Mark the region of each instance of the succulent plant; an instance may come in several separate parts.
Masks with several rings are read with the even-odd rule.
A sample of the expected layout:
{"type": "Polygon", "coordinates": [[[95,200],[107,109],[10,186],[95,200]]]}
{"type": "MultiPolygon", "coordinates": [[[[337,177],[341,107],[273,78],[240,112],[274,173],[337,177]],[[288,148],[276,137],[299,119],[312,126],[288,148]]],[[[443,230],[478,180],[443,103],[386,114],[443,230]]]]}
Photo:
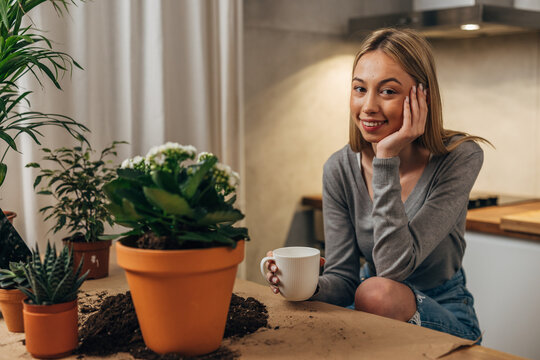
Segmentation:
{"type": "Polygon", "coordinates": [[[26,264],[20,261],[18,262],[9,262],[9,269],[0,269],[0,288],[5,289],[16,289],[18,286],[23,287],[28,287],[29,285],[28,281],[25,275],[24,269],[26,264]]]}
{"type": "Polygon", "coordinates": [[[25,276],[29,283],[28,287],[17,286],[19,289],[28,296],[30,303],[34,305],[49,305],[62,303],[71,301],[76,299],[78,290],[88,275],[88,270],[85,274],[80,275],[83,263],[82,260],[75,271],[72,252],[65,245],[58,256],[55,245],[51,246],[48,242],[45,255],[42,262],[38,247],[32,253],[31,259],[24,269],[25,276]]]}

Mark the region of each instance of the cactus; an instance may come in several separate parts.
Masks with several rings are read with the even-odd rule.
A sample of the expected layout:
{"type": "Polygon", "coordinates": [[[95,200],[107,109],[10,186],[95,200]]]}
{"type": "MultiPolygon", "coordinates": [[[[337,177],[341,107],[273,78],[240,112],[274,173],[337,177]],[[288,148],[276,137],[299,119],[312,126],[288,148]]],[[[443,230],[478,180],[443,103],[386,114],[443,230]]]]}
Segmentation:
{"type": "Polygon", "coordinates": [[[18,262],[9,262],[9,269],[0,269],[0,288],[5,289],[14,289],[19,286],[28,288],[29,284],[25,276],[24,270],[25,264],[20,261],[18,262]]]}
{"type": "Polygon", "coordinates": [[[72,252],[65,245],[58,256],[55,245],[51,246],[48,242],[45,255],[42,262],[38,247],[32,253],[31,259],[24,269],[25,276],[29,283],[28,287],[17,286],[19,289],[28,296],[30,303],[34,305],[49,305],[72,301],[76,299],[78,290],[88,275],[88,270],[85,274],[80,275],[83,263],[82,260],[75,271],[72,252]]]}

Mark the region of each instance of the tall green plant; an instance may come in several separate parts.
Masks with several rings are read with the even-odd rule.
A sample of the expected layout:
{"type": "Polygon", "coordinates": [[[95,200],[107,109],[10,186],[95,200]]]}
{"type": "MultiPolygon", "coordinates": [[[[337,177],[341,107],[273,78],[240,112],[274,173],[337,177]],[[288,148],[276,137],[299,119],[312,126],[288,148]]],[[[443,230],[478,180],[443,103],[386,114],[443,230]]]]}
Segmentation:
{"type": "Polygon", "coordinates": [[[28,72],[43,86],[41,78],[49,79],[60,91],[59,79],[67,72],[71,73],[73,66],[81,68],[69,54],[53,50],[51,41],[44,36],[35,32],[38,31],[30,25],[26,26],[22,25],[24,19],[30,10],[43,3],[48,1],[52,4],[59,15],[68,10],[68,5],[75,0],[0,0],[0,138],[5,144],[5,148],[0,148],[0,186],[4,182],[7,171],[7,166],[4,162],[6,155],[10,149],[19,151],[15,139],[22,134],[28,134],[36,144],[41,144],[37,136],[43,136],[39,129],[44,126],[54,126],[64,128],[71,136],[86,141],[81,132],[88,130],[85,126],[66,116],[58,114],[47,114],[35,111],[24,111],[24,107],[30,108],[29,96],[32,91],[21,91],[16,82],[28,72]]]}

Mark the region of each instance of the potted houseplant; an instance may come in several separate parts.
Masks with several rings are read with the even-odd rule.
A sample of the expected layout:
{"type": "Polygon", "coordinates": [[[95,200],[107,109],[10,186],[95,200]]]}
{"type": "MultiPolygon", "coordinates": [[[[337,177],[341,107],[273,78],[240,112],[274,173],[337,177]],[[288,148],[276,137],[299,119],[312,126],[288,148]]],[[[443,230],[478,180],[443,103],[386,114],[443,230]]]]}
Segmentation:
{"type": "Polygon", "coordinates": [[[24,271],[25,263],[20,261],[18,262],[10,262],[8,269],[0,269],[0,307],[7,326],[8,330],[12,332],[24,332],[23,316],[22,311],[22,302],[27,296],[16,287],[28,287],[28,283],[24,271]]]}
{"type": "Polygon", "coordinates": [[[37,163],[30,163],[25,166],[40,169],[34,183],[35,190],[43,181],[46,185],[37,194],[52,196],[55,200],[55,204],[43,207],[39,211],[45,215],[45,220],[54,219],[56,223],[49,229],[55,233],[66,228],[70,235],[63,239],[74,254],[75,266],[79,264],[84,257],[83,273],[89,270],[88,279],[96,279],[108,276],[109,266],[109,251],[112,240],[98,240],[104,231],[104,224],[113,225],[112,217],[106,207],[106,198],[102,189],[103,185],[113,179],[116,175],[116,168],[108,158],[117,156],[116,146],[125,142],[114,141],[111,145],[102,150],[97,158],[92,159],[93,151],[88,144],[82,142],[76,147],[64,147],[53,150],[42,148],[45,155],[41,164],[37,163]],[[54,165],[51,169],[42,164],[46,161],[54,165]]]}
{"type": "Polygon", "coordinates": [[[20,276],[20,266],[15,263],[26,262],[31,253],[31,251],[15,229],[7,217],[4,212],[0,212],[0,270],[0,288],[0,309],[3,313],[9,330],[13,332],[18,332],[22,331],[22,305],[19,300],[23,296],[18,290],[14,289],[13,284],[17,284],[22,280],[20,276]],[[17,316],[17,306],[19,314],[17,316]]]}
{"type": "Polygon", "coordinates": [[[37,246],[24,270],[25,276],[28,281],[28,287],[17,287],[29,298],[23,302],[23,315],[26,338],[26,348],[33,357],[40,358],[56,358],[68,355],[75,349],[78,343],[78,315],[77,298],[78,290],[86,278],[87,273],[81,275],[82,263],[75,270],[72,253],[65,245],[58,255],[56,247],[48,245],[42,261],[37,246]]]}
{"type": "MultiPolygon", "coordinates": [[[[74,0],[10,0],[1,2],[0,9],[0,179],[0,187],[5,180],[8,168],[4,161],[9,149],[21,152],[16,142],[19,135],[24,134],[28,135],[35,143],[40,144],[38,137],[42,136],[41,128],[50,126],[61,127],[76,138],[85,139],[82,132],[89,130],[83,125],[78,123],[69,117],[57,114],[48,114],[28,109],[30,105],[29,96],[32,92],[22,90],[17,84],[18,80],[26,74],[32,74],[42,86],[42,78],[50,80],[56,88],[62,90],[58,80],[67,72],[71,72],[73,66],[81,68],[68,54],[54,50],[51,45],[51,41],[30,25],[23,25],[23,21],[31,10],[42,3],[50,1],[60,16],[74,0]]],[[[6,211],[6,215],[12,222],[17,213],[12,211],[6,211]]]]}
{"type": "Polygon", "coordinates": [[[54,126],[63,128],[76,138],[84,139],[81,131],[88,131],[85,126],[66,116],[24,110],[30,107],[29,96],[32,91],[21,91],[16,82],[27,73],[32,75],[42,84],[41,77],[48,79],[61,91],[59,79],[74,66],[80,68],[73,58],[66,53],[53,50],[50,40],[29,25],[22,25],[23,20],[32,9],[45,2],[50,1],[60,16],[73,0],[12,0],[2,2],[1,8],[0,37],[0,141],[4,143],[5,148],[1,150],[0,165],[0,185],[4,182],[7,171],[7,166],[4,162],[6,155],[10,149],[19,151],[15,139],[22,134],[27,134],[35,143],[40,144],[38,136],[43,136],[39,129],[44,126],[54,126]]]}
{"type": "Polygon", "coordinates": [[[117,243],[117,263],[124,268],[145,343],[149,348],[158,353],[178,353],[188,356],[208,353],[217,349],[220,345],[223,335],[237,267],[244,257],[244,240],[248,240],[247,228],[233,227],[234,223],[245,216],[233,206],[239,176],[227,166],[219,163],[217,157],[209,153],[202,153],[197,156],[195,147],[168,143],[151,149],[144,158],[140,156],[124,161],[118,171],[118,178],[105,185],[104,189],[110,201],[109,208],[118,224],[130,228],[117,243]]]}

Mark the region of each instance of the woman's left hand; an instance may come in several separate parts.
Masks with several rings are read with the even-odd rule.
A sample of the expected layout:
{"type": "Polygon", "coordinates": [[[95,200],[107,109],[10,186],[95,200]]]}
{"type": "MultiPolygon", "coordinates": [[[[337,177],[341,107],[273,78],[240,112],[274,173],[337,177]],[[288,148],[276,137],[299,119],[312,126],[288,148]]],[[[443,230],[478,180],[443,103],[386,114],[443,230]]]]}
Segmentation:
{"type": "Polygon", "coordinates": [[[378,143],[376,149],[378,158],[389,158],[397,156],[407,146],[424,133],[428,111],[427,100],[427,92],[421,83],[418,87],[413,86],[410,91],[410,96],[406,97],[403,107],[403,122],[402,126],[398,131],[387,136],[378,143]]]}

